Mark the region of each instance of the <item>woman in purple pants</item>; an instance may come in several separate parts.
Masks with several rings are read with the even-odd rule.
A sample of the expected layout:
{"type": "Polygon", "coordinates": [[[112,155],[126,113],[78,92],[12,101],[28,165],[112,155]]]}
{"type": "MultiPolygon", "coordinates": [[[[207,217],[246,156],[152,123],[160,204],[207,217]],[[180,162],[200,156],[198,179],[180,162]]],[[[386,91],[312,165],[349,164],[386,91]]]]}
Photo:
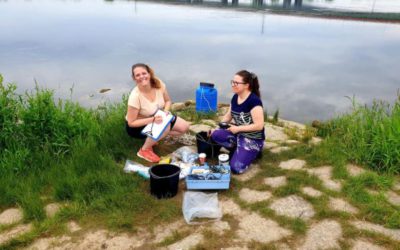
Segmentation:
{"type": "Polygon", "coordinates": [[[231,104],[228,111],[223,117],[222,122],[230,123],[233,119],[234,124],[226,129],[218,129],[213,132],[211,136],[216,143],[230,150],[231,154],[230,164],[232,173],[240,174],[246,171],[253,160],[257,158],[263,147],[265,138],[264,129],[264,115],[263,106],[260,95],[258,78],[255,74],[245,70],[241,70],[235,74],[231,84],[234,95],[231,100],[231,104]]]}

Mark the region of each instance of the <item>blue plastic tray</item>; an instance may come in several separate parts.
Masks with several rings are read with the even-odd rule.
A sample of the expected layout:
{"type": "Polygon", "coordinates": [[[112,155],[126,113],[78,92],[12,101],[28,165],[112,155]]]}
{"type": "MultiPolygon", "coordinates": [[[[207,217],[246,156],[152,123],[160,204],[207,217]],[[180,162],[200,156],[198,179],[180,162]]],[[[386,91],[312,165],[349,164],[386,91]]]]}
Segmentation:
{"type": "MultiPolygon", "coordinates": [[[[224,189],[229,189],[230,177],[230,167],[228,166],[222,166],[229,172],[226,174],[218,174],[220,173],[213,174],[217,177],[221,177],[219,179],[215,180],[206,179],[202,180],[194,179],[189,175],[187,176],[185,180],[186,182],[186,186],[188,190],[203,190],[224,189]]],[[[192,173],[193,169],[208,169],[210,168],[207,165],[203,166],[192,166],[190,170],[190,173],[192,173]]],[[[205,178],[207,178],[207,174],[199,174],[205,178]]]]}

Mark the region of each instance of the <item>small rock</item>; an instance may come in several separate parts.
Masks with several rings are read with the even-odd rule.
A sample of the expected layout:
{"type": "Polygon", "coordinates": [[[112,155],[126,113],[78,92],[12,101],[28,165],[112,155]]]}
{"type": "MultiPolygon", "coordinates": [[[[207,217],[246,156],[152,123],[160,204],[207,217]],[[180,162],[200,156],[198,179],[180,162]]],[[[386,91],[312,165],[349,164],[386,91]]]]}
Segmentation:
{"type": "Polygon", "coordinates": [[[195,101],[193,100],[188,100],[186,101],[185,101],[184,105],[185,103],[185,106],[195,105],[195,101]]]}
{"type": "Polygon", "coordinates": [[[373,232],[382,234],[393,239],[393,240],[400,241],[400,229],[388,229],[380,225],[371,223],[370,222],[360,221],[352,221],[354,222],[350,222],[353,226],[360,230],[372,231],[373,232]]]}
{"type": "Polygon", "coordinates": [[[265,184],[271,186],[273,188],[277,188],[283,186],[287,184],[287,180],[285,176],[281,176],[277,177],[273,177],[265,178],[264,181],[265,184]]]}
{"type": "Polygon", "coordinates": [[[306,219],[306,220],[314,216],[315,213],[313,208],[312,205],[305,200],[303,198],[296,195],[292,195],[287,197],[278,199],[271,204],[270,207],[273,210],[279,215],[287,216],[293,218],[297,218],[306,219]]]}
{"type": "Polygon", "coordinates": [[[238,175],[233,175],[232,177],[238,180],[243,182],[251,179],[257,175],[259,173],[260,169],[259,164],[251,164],[248,170],[242,174],[238,175]]]}
{"type": "Polygon", "coordinates": [[[329,200],[329,208],[335,211],[348,212],[346,213],[354,214],[358,213],[358,209],[349,204],[348,202],[342,199],[338,198],[334,198],[330,197],[329,200]]]}
{"type": "Polygon", "coordinates": [[[269,151],[272,153],[276,154],[280,153],[284,151],[290,150],[290,147],[284,146],[279,147],[273,148],[269,151]]]}
{"type": "Polygon", "coordinates": [[[359,239],[355,241],[353,241],[353,245],[351,249],[352,250],[382,250],[386,249],[379,246],[373,244],[364,239],[359,239]]]}
{"type": "Polygon", "coordinates": [[[341,226],[338,222],[331,220],[323,220],[323,221],[313,224],[307,233],[305,243],[298,249],[303,250],[312,250],[335,249],[341,249],[340,244],[339,246],[339,241],[342,236],[342,230],[341,226]]]}
{"type": "Polygon", "coordinates": [[[281,162],[279,165],[279,169],[280,168],[288,170],[297,170],[301,169],[305,166],[306,162],[303,160],[296,159],[292,159],[290,160],[281,162]]]}
{"type": "Polygon", "coordinates": [[[389,202],[393,204],[393,205],[400,206],[400,196],[394,192],[389,190],[385,195],[389,202]]]}
{"type": "Polygon", "coordinates": [[[4,211],[0,214],[0,225],[4,225],[11,224],[18,222],[23,219],[23,214],[20,209],[15,208],[11,208],[4,211]]]}
{"type": "Polygon", "coordinates": [[[173,103],[171,106],[171,110],[174,111],[180,111],[182,110],[186,107],[185,103],[179,102],[177,103],[173,103]]]}
{"type": "Polygon", "coordinates": [[[52,217],[61,209],[61,205],[56,203],[53,203],[46,205],[45,209],[47,216],[47,217],[51,218],[52,217]]]}
{"type": "Polygon", "coordinates": [[[353,176],[357,176],[365,172],[366,171],[362,168],[358,166],[352,164],[348,164],[347,163],[346,168],[350,176],[355,177],[353,176]]]}
{"type": "Polygon", "coordinates": [[[239,219],[239,228],[237,232],[238,236],[242,239],[239,240],[249,242],[254,241],[264,243],[266,243],[279,240],[292,234],[290,231],[279,226],[277,222],[269,219],[265,219],[255,213],[254,212],[239,219]]]}
{"type": "Polygon", "coordinates": [[[189,249],[194,247],[200,243],[203,239],[204,238],[202,234],[200,234],[196,233],[196,234],[189,235],[189,236],[180,241],[168,246],[168,249],[174,250],[179,249],[189,249]]]}
{"type": "Polygon", "coordinates": [[[189,128],[190,131],[196,134],[203,131],[208,131],[212,129],[211,126],[202,124],[194,124],[196,125],[191,125],[189,128]]]}
{"type": "Polygon", "coordinates": [[[243,200],[249,203],[253,203],[262,201],[267,200],[272,197],[272,194],[270,192],[266,191],[262,191],[252,190],[247,188],[243,188],[239,193],[239,197],[243,200]]]}
{"type": "Polygon", "coordinates": [[[322,194],[322,192],[311,187],[303,187],[302,190],[303,193],[309,196],[316,198],[316,197],[320,197],[322,194]]]}
{"type": "Polygon", "coordinates": [[[24,225],[19,225],[7,231],[1,233],[0,236],[0,245],[1,245],[7,242],[12,239],[28,232],[32,229],[32,224],[22,224],[24,225]]]}

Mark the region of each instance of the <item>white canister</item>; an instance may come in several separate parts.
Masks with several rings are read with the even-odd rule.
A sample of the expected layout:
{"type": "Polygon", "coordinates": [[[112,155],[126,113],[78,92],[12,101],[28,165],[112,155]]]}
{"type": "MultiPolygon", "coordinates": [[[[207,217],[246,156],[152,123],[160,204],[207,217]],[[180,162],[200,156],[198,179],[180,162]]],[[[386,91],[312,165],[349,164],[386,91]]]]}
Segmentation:
{"type": "Polygon", "coordinates": [[[218,156],[219,164],[220,165],[225,166],[229,166],[229,155],[227,154],[221,154],[218,156]]]}

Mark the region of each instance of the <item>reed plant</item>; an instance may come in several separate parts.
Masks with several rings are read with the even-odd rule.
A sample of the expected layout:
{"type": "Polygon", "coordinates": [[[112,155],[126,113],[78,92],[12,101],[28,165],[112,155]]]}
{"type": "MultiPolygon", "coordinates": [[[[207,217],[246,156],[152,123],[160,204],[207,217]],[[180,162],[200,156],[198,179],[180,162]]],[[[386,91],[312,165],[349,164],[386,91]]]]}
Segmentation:
{"type": "Polygon", "coordinates": [[[337,145],[350,161],[366,165],[375,170],[390,173],[400,173],[400,94],[398,94],[397,100],[392,104],[382,101],[374,101],[372,105],[362,105],[357,103],[353,97],[352,100],[353,107],[352,112],[340,116],[327,122],[318,131],[319,135],[327,137],[332,141],[335,141],[337,145]]]}

